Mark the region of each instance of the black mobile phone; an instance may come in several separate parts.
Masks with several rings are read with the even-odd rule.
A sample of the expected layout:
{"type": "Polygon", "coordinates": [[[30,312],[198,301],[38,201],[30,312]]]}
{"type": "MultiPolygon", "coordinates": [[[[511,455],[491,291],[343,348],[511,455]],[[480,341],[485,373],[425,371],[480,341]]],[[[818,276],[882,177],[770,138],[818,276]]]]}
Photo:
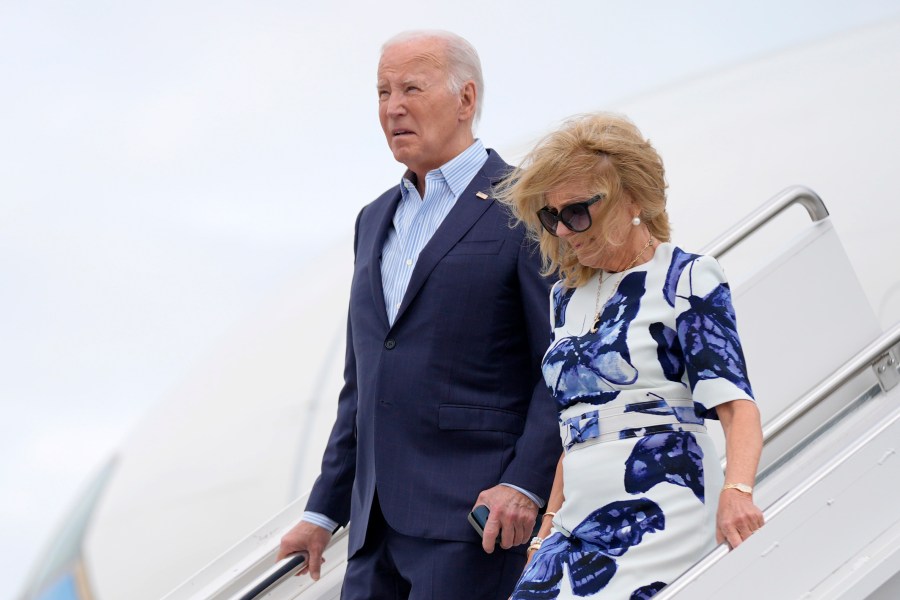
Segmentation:
{"type": "MultiPolygon", "coordinates": [[[[483,537],[484,531],[490,512],[487,506],[483,505],[478,505],[468,514],[468,520],[480,537],[483,537]]],[[[499,541],[501,536],[498,532],[497,540],[499,541]]]]}

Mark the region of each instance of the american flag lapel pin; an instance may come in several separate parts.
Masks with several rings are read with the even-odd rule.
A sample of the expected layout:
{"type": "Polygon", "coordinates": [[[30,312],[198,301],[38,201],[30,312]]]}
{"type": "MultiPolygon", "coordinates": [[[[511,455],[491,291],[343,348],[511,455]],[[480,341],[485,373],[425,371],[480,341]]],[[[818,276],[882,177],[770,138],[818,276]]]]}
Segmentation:
{"type": "Polygon", "coordinates": [[[488,195],[481,191],[479,191],[474,194],[479,198],[479,199],[484,200],[488,199],[488,195]]]}

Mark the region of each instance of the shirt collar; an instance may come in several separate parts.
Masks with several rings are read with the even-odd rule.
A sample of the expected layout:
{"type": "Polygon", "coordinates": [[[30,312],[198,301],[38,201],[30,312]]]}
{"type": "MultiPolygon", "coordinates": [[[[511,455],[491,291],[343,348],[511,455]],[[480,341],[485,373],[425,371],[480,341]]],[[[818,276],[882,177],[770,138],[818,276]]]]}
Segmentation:
{"type": "MultiPolygon", "coordinates": [[[[458,199],[486,161],[488,156],[481,140],[476,138],[474,142],[464,151],[440,167],[426,173],[426,181],[430,179],[443,179],[453,194],[454,199],[458,199]]],[[[412,180],[413,175],[408,169],[402,179],[401,185],[402,195],[404,200],[410,189],[415,189],[415,184],[412,180]]]]}

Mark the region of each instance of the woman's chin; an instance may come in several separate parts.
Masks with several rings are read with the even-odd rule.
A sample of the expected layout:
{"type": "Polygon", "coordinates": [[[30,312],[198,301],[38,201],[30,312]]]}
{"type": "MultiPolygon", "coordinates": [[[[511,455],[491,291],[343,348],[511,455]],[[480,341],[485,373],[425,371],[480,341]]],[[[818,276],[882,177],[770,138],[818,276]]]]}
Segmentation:
{"type": "Polygon", "coordinates": [[[604,262],[601,257],[598,257],[590,253],[579,253],[577,249],[576,249],[575,253],[579,263],[583,266],[594,269],[601,269],[604,262]]]}

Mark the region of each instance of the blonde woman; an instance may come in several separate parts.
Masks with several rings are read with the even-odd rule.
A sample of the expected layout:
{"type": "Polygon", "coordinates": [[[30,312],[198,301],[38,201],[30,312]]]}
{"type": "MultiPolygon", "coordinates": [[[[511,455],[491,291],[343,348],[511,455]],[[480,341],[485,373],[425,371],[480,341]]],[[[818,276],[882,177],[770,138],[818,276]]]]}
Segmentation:
{"type": "Polygon", "coordinates": [[[548,508],[549,516],[531,547],[536,550],[515,589],[513,600],[584,597],[627,600],[649,598],[724,539],[734,548],[764,523],[751,497],[761,446],[761,427],[739,340],[729,287],[720,266],[713,258],[689,253],[670,243],[663,164],[656,151],[627,118],[611,114],[591,114],[574,119],[542,140],[500,189],[500,196],[540,243],[546,273],[558,271],[561,277],[551,292],[552,341],[542,363],[544,377],[557,406],[563,450],[548,508]],[[703,421],[718,417],[726,434],[727,470],[724,474],[703,421]]]}

